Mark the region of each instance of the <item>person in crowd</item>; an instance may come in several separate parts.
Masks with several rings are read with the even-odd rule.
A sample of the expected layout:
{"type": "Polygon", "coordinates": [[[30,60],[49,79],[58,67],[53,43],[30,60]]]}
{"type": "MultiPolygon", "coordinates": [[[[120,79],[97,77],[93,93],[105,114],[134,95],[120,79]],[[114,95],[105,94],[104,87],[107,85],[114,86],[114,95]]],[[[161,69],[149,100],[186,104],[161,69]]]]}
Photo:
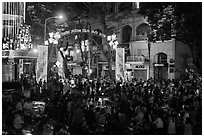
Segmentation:
{"type": "Polygon", "coordinates": [[[182,134],[187,135],[192,135],[193,128],[192,123],[190,119],[190,117],[187,117],[185,122],[184,125],[184,133],[182,134]]]}
{"type": "Polygon", "coordinates": [[[96,124],[99,125],[100,123],[100,111],[101,111],[99,107],[96,107],[95,112],[96,124]]]}
{"type": "Polygon", "coordinates": [[[169,135],[175,135],[176,133],[176,122],[174,117],[170,116],[168,120],[168,124],[167,133],[169,135]]]}
{"type": "Polygon", "coordinates": [[[17,112],[20,111],[22,112],[23,111],[23,107],[24,101],[22,98],[16,105],[16,110],[17,112]]]}
{"type": "Polygon", "coordinates": [[[31,100],[30,99],[28,99],[26,100],[25,101],[23,105],[24,113],[26,116],[31,116],[32,115],[32,111],[33,105],[31,100]]]}
{"type": "Polygon", "coordinates": [[[87,124],[93,132],[94,129],[96,124],[96,119],[95,114],[94,107],[95,106],[91,105],[90,104],[89,109],[85,114],[85,118],[87,122],[87,124]]]}
{"type": "Polygon", "coordinates": [[[73,126],[74,130],[74,132],[76,132],[80,133],[82,129],[83,117],[84,113],[83,115],[83,110],[82,110],[80,105],[78,104],[77,103],[77,107],[75,111],[74,110],[74,115],[73,116],[71,125],[73,126]]]}
{"type": "Polygon", "coordinates": [[[53,125],[51,123],[50,124],[48,120],[47,122],[42,125],[42,135],[53,135],[54,131],[53,129],[54,129],[53,125]]]}
{"type": "Polygon", "coordinates": [[[22,116],[22,114],[18,113],[16,113],[14,117],[13,124],[13,125],[16,130],[18,134],[21,134],[21,130],[23,126],[24,122],[22,116]]]}
{"type": "Polygon", "coordinates": [[[155,124],[157,132],[157,134],[162,135],[163,135],[163,130],[164,126],[163,121],[160,117],[160,116],[157,115],[157,117],[155,121],[153,123],[155,124]]]}
{"type": "MultiPolygon", "coordinates": [[[[190,79],[187,77],[176,80],[162,80],[150,79],[146,81],[142,80],[136,80],[120,83],[122,82],[110,81],[110,79],[91,80],[93,81],[85,80],[80,76],[75,76],[68,81],[72,84],[69,94],[59,94],[62,89],[60,84],[60,80],[54,79],[52,81],[48,81],[47,93],[50,95],[46,96],[39,95],[39,98],[34,98],[38,100],[46,99],[46,104],[45,109],[49,119],[55,119],[58,123],[65,124],[71,127],[71,134],[124,134],[129,133],[127,126],[132,125],[131,134],[167,134],[172,135],[179,134],[177,135],[186,134],[200,134],[202,125],[202,102],[202,79],[198,76],[194,74],[194,79],[190,79]],[[105,103],[99,104],[101,100],[102,96],[109,100],[105,103]]],[[[10,109],[16,111],[2,111],[12,115],[13,112],[19,112],[24,110],[24,122],[27,123],[27,120],[32,114],[31,110],[32,106],[28,100],[25,100],[24,105],[20,100],[24,99],[23,97],[19,96],[12,99],[10,109]]],[[[15,116],[16,127],[21,129],[19,117],[15,116]]]]}

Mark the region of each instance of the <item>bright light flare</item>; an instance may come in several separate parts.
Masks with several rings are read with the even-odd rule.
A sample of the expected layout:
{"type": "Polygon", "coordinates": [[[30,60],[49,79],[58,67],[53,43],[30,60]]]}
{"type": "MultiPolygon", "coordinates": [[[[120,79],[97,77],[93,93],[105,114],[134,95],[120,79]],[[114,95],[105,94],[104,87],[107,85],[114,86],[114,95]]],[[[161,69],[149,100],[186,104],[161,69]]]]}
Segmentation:
{"type": "Polygon", "coordinates": [[[64,17],[61,15],[57,17],[60,19],[62,19],[64,17]]]}
{"type": "Polygon", "coordinates": [[[80,52],[79,48],[78,50],[77,48],[76,53],[79,54],[80,52]]]}
{"type": "Polygon", "coordinates": [[[33,52],[36,53],[39,51],[37,49],[33,49],[33,52]]]}

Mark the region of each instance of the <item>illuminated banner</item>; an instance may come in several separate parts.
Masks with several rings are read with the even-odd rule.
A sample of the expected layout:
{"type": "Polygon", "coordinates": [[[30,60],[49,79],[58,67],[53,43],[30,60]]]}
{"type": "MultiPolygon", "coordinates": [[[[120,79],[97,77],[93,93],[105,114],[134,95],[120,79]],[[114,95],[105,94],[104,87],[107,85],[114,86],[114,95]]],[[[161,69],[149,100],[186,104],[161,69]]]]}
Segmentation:
{"type": "Polygon", "coordinates": [[[92,30],[92,31],[85,29],[76,29],[67,31],[61,33],[61,36],[68,35],[74,33],[91,33],[91,34],[100,36],[106,38],[106,35],[96,31],[92,30]]]}
{"type": "Polygon", "coordinates": [[[124,81],[124,77],[125,67],[125,52],[124,54],[125,50],[124,48],[117,48],[116,51],[116,68],[115,72],[116,76],[115,74],[116,78],[116,80],[120,80],[124,81]]]}
{"type": "Polygon", "coordinates": [[[61,78],[65,78],[64,67],[66,66],[63,66],[63,59],[60,53],[60,51],[58,51],[57,60],[58,61],[54,64],[56,64],[58,68],[58,74],[61,78]]]}
{"type": "Polygon", "coordinates": [[[38,46],[38,52],[39,50],[37,61],[37,71],[36,69],[37,73],[36,71],[37,77],[36,76],[37,82],[38,82],[41,78],[43,82],[44,80],[47,81],[47,73],[48,57],[48,48],[47,46],[39,45],[38,46]]]}
{"type": "Polygon", "coordinates": [[[14,50],[2,50],[2,57],[5,58],[5,57],[12,58],[37,58],[37,54],[31,50],[30,51],[26,50],[18,50],[20,51],[14,50]]]}

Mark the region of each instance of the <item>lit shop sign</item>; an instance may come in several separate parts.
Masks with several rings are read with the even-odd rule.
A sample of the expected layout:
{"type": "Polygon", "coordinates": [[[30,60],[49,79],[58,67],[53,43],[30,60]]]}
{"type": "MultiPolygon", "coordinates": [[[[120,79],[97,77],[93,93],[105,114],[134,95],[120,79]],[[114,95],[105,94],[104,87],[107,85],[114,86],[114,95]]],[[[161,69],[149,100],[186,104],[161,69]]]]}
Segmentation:
{"type": "Polygon", "coordinates": [[[135,69],[144,69],[145,67],[145,65],[137,65],[136,64],[135,69]]]}
{"type": "Polygon", "coordinates": [[[37,58],[37,54],[36,54],[31,51],[22,51],[8,50],[2,50],[2,57],[17,58],[37,58]]]}
{"type": "Polygon", "coordinates": [[[154,64],[155,67],[163,67],[165,65],[163,64],[154,64]]]}
{"type": "Polygon", "coordinates": [[[100,36],[106,38],[106,35],[101,33],[97,31],[92,30],[92,31],[85,29],[76,29],[67,31],[61,33],[61,37],[62,36],[74,33],[89,33],[100,36]]]}

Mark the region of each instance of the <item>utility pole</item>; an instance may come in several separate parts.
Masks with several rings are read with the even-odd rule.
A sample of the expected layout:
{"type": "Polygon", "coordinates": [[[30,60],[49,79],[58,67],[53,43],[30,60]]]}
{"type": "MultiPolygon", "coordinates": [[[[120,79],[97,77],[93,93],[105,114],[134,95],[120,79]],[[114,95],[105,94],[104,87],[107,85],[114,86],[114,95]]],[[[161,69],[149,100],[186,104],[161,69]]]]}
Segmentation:
{"type": "Polygon", "coordinates": [[[99,54],[98,49],[98,45],[97,45],[96,58],[96,62],[97,74],[97,81],[99,77],[99,71],[98,68],[99,70],[98,63],[99,54]]]}
{"type": "Polygon", "coordinates": [[[147,40],[148,45],[147,43],[148,46],[148,50],[149,62],[149,74],[148,75],[150,80],[150,75],[151,61],[151,57],[150,53],[151,47],[151,39],[150,38],[152,34],[151,33],[151,28],[149,28],[148,33],[147,37],[148,35],[147,40]]]}
{"type": "MultiPolygon", "coordinates": [[[[88,45],[88,76],[90,79],[91,71],[90,73],[91,69],[91,50],[90,45],[89,43],[88,45]]],[[[91,26],[88,20],[87,21],[87,25],[88,25],[87,29],[91,32],[91,26]]],[[[88,44],[90,41],[91,37],[90,39],[91,35],[89,33],[88,36],[88,44]]]]}
{"type": "Polygon", "coordinates": [[[148,73],[149,77],[150,80],[150,70],[151,66],[150,68],[151,64],[150,51],[151,42],[150,41],[148,37],[148,50],[149,62],[149,75],[148,73]]]}

